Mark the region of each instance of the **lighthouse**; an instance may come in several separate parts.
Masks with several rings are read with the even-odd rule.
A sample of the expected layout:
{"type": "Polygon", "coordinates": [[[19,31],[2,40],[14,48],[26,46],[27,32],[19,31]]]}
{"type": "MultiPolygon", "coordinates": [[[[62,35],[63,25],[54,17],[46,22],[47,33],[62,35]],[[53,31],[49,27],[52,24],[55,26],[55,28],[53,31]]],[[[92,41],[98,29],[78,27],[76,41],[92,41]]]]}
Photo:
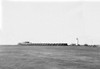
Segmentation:
{"type": "Polygon", "coordinates": [[[79,45],[79,40],[80,39],[76,38],[76,45],[79,45]]]}

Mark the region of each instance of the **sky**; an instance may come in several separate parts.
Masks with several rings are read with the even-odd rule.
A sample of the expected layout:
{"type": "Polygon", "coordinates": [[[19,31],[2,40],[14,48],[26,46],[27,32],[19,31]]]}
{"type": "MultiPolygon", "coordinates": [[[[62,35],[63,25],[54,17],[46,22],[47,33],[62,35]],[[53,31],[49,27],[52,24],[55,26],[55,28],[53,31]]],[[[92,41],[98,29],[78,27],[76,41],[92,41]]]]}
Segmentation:
{"type": "Polygon", "coordinates": [[[1,21],[2,21],[0,27],[1,25],[0,36],[0,44],[16,44],[19,42],[29,41],[35,43],[50,43],[61,42],[65,42],[69,44],[72,43],[76,43],[76,38],[79,38],[79,43],[82,44],[88,43],[89,44],[100,44],[100,30],[99,32],[100,26],[100,18],[100,2],[98,1],[61,1],[41,1],[29,1],[17,0],[19,1],[13,0],[4,0],[6,1],[2,1],[2,7],[1,5],[2,12],[1,10],[2,14],[1,21]]]}

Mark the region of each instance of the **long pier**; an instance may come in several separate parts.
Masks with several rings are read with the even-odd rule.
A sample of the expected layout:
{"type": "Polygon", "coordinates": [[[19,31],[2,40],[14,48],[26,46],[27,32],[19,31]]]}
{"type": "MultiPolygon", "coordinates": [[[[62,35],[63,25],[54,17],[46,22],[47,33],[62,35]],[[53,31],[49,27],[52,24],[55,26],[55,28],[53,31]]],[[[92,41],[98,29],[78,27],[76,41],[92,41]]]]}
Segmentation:
{"type": "Polygon", "coordinates": [[[66,43],[20,43],[17,45],[26,46],[68,46],[68,44],[66,43]]]}

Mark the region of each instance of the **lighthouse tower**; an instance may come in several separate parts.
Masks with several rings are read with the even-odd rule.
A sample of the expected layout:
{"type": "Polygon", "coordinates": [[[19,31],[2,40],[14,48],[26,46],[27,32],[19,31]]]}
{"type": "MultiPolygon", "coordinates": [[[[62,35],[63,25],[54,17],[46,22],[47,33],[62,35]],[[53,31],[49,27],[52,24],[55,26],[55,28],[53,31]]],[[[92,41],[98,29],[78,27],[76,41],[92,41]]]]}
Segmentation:
{"type": "Polygon", "coordinates": [[[80,39],[76,38],[76,45],[79,45],[79,40],[80,39]]]}

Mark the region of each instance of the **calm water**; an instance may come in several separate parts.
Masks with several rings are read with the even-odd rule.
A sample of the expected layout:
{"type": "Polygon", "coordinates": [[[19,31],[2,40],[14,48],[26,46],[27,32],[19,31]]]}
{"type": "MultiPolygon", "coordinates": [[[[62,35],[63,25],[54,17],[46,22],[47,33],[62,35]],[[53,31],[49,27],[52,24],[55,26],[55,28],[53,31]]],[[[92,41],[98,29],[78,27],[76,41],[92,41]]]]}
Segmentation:
{"type": "Polygon", "coordinates": [[[0,69],[100,69],[100,48],[83,47],[59,47],[61,46],[56,47],[50,46],[52,47],[48,46],[49,47],[43,46],[44,47],[38,46],[32,46],[34,47],[30,46],[0,46],[0,69]]]}

